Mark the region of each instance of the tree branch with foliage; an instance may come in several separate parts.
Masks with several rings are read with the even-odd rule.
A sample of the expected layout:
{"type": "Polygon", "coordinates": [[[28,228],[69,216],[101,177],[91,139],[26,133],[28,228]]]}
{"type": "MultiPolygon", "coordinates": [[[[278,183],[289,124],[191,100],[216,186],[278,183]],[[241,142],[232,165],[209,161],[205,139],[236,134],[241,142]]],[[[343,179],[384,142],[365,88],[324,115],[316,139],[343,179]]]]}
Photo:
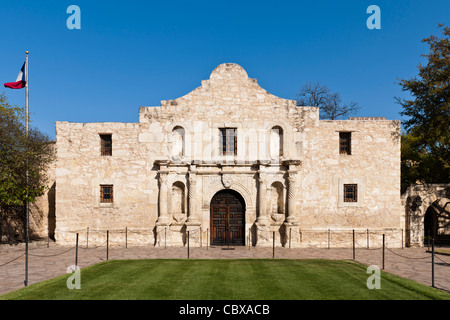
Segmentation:
{"type": "Polygon", "coordinates": [[[35,128],[30,128],[27,136],[25,123],[25,113],[23,109],[9,104],[7,98],[4,93],[0,95],[0,206],[22,205],[27,201],[34,202],[36,198],[43,195],[46,190],[48,179],[47,171],[49,166],[55,159],[55,154],[54,143],[44,134],[35,128]],[[28,180],[27,177],[27,168],[28,170],[28,180]]]}
{"type": "Polygon", "coordinates": [[[430,53],[422,56],[427,59],[427,65],[418,65],[418,75],[412,79],[398,81],[403,91],[410,93],[412,99],[401,99],[397,97],[396,100],[403,108],[401,115],[409,117],[403,123],[408,135],[402,139],[408,143],[409,152],[402,154],[402,160],[412,163],[409,158],[414,158],[414,166],[422,167],[416,170],[417,180],[423,183],[450,183],[450,150],[449,146],[450,140],[450,28],[443,25],[438,25],[442,30],[442,38],[432,35],[421,42],[426,43],[430,46],[430,53]]]}

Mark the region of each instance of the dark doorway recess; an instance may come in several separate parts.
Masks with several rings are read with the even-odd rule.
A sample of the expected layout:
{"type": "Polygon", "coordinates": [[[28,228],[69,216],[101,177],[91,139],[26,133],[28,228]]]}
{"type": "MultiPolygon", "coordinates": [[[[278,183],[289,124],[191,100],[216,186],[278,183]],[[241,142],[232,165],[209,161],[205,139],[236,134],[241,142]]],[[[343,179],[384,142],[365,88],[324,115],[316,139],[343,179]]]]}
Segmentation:
{"type": "Polygon", "coordinates": [[[245,245],[245,233],[244,229],[245,225],[245,203],[241,195],[237,191],[225,189],[215,194],[211,201],[210,207],[211,239],[211,245],[232,245],[234,246],[245,245]]]}

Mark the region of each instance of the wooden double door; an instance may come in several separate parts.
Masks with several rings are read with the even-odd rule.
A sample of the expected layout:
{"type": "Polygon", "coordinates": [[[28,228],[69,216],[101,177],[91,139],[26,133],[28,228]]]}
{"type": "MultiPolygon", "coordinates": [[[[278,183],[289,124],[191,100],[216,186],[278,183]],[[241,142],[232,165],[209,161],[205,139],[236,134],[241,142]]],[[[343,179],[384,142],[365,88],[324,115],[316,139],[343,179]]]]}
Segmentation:
{"type": "Polygon", "coordinates": [[[211,245],[245,245],[245,204],[241,195],[235,191],[226,189],[215,194],[211,201],[210,209],[211,237],[211,245]]]}

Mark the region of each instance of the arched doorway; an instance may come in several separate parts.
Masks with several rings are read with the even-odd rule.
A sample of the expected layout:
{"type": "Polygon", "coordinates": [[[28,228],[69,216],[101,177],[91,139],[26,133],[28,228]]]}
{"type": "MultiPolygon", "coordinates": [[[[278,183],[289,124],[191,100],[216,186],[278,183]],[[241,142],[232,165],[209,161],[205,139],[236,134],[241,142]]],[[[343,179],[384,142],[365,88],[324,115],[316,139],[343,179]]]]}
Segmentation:
{"type": "Polygon", "coordinates": [[[437,216],[436,212],[432,206],[429,206],[425,214],[424,219],[424,244],[429,244],[431,243],[431,239],[435,239],[436,241],[438,225],[437,216]]]}
{"type": "Polygon", "coordinates": [[[226,189],[218,192],[214,195],[211,201],[210,208],[211,240],[211,245],[245,245],[245,233],[244,229],[245,225],[245,204],[244,200],[240,194],[233,190],[226,189]]]}

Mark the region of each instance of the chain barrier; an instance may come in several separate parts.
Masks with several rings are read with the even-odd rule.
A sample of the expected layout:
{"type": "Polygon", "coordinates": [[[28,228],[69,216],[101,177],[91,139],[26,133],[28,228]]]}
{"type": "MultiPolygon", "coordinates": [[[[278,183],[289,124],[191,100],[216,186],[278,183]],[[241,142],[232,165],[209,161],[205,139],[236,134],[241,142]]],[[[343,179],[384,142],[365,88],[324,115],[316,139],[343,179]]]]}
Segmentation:
{"type": "Polygon", "coordinates": [[[2,267],[17,260],[26,254],[24,253],[19,256],[7,262],[0,265],[0,267],[2,267]]]}
{"type": "Polygon", "coordinates": [[[75,247],[75,246],[63,252],[55,254],[49,255],[38,255],[30,253],[29,252],[29,256],[42,257],[52,257],[61,255],[66,253],[76,248],[75,247]]]}
{"type": "Polygon", "coordinates": [[[105,245],[107,241],[106,240],[101,244],[93,247],[89,246],[91,247],[85,246],[87,247],[79,246],[78,247],[78,248],[90,250],[91,249],[96,249],[105,245]]]}
{"type": "MultiPolygon", "coordinates": [[[[383,249],[383,269],[384,267],[384,248],[388,252],[403,259],[418,260],[430,259],[432,255],[421,257],[409,257],[396,252],[387,245],[388,239],[390,243],[401,243],[403,250],[403,230],[400,238],[399,230],[385,230],[375,231],[367,229],[368,230],[315,230],[299,229],[297,236],[291,233],[283,235],[277,240],[282,242],[284,247],[290,247],[292,238],[302,244],[306,244],[314,242],[319,245],[320,249],[340,248],[353,249],[354,253],[356,248],[371,251],[377,251],[383,249]],[[380,247],[380,239],[375,238],[382,236],[386,240],[380,247]],[[365,243],[360,240],[365,237],[365,243]]],[[[43,257],[55,257],[68,253],[77,247],[84,250],[95,249],[106,246],[106,251],[111,244],[115,245],[120,244],[127,246],[129,237],[156,235],[155,229],[128,229],[130,228],[112,230],[94,229],[87,228],[81,230],[59,231],[59,233],[72,234],[85,234],[87,243],[90,237],[99,240],[99,235],[107,240],[100,244],[81,246],[73,246],[62,252],[51,254],[44,254],[28,253],[30,256],[42,258],[43,257]]],[[[183,245],[189,245],[189,241],[195,239],[196,245],[200,242],[200,247],[203,247],[203,239],[206,232],[206,250],[211,245],[208,242],[210,233],[208,228],[204,231],[200,226],[198,229],[188,230],[182,225],[179,230],[174,230],[170,228],[160,229],[157,233],[165,232],[165,238],[161,242],[165,242],[168,233],[181,235],[184,240],[182,240],[183,245]]],[[[254,228],[248,228],[247,243],[249,251],[254,243],[256,234],[254,228]]],[[[23,257],[26,253],[23,253],[9,261],[0,264],[1,268],[23,257]]],[[[441,266],[449,267],[450,263],[442,259],[435,253],[434,258],[439,261],[441,266]]],[[[37,247],[29,249],[31,251],[43,248],[37,247]]],[[[273,232],[272,240],[275,240],[276,232],[273,232]]],[[[273,241],[273,249],[275,250],[275,241],[273,241]]],[[[189,247],[188,249],[188,259],[189,257],[189,247]]]]}
{"type": "Polygon", "coordinates": [[[436,251],[435,254],[435,259],[439,260],[446,266],[450,266],[450,263],[443,260],[436,255],[436,251]]]}
{"type": "MultiPolygon", "coordinates": [[[[28,253],[29,256],[38,257],[53,257],[61,255],[66,253],[74,249],[76,247],[74,246],[63,252],[55,254],[47,255],[41,255],[30,253],[28,253]]],[[[21,254],[21,255],[5,263],[1,264],[0,263],[0,267],[2,267],[17,260],[26,254],[24,253],[21,254]]]]}
{"type": "Polygon", "coordinates": [[[431,257],[429,256],[416,258],[412,257],[406,257],[397,253],[393,251],[389,248],[387,246],[385,247],[389,252],[393,253],[393,254],[406,259],[419,260],[428,259],[431,257]]]}

